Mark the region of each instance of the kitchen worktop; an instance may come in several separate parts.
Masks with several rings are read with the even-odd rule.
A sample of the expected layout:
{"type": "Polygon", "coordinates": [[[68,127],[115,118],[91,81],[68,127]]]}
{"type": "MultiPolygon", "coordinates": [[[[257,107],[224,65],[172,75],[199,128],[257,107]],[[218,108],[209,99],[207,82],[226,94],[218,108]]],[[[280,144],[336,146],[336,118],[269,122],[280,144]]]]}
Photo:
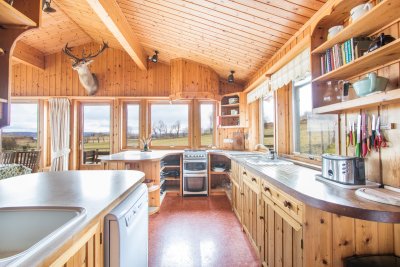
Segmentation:
{"type": "Polygon", "coordinates": [[[183,150],[156,150],[144,152],[136,150],[132,150],[128,151],[124,151],[119,153],[103,156],[99,156],[100,161],[134,161],[159,160],[168,155],[174,154],[178,154],[183,153],[183,150]]]}
{"type": "MultiPolygon", "coordinates": [[[[83,229],[108,208],[117,204],[136,188],[144,180],[144,173],[137,171],[77,171],[55,172],[38,173],[25,175],[3,180],[0,181],[0,207],[37,206],[60,206],[81,207],[86,210],[86,215],[80,223],[69,230],[63,238],[61,237],[47,246],[22,257],[20,260],[28,262],[30,266],[36,266],[35,262],[39,262],[49,256],[66,242],[66,240],[83,229]]],[[[17,265],[26,266],[22,263],[17,265]]]]}

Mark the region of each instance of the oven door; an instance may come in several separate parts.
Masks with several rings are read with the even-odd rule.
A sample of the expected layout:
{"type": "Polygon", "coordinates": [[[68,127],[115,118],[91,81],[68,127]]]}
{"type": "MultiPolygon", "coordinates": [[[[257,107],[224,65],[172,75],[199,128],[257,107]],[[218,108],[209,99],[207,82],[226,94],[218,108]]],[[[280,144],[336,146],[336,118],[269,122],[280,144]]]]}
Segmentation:
{"type": "Polygon", "coordinates": [[[184,181],[183,182],[183,191],[184,195],[188,195],[203,194],[201,195],[207,194],[208,185],[207,180],[207,175],[203,173],[204,174],[184,174],[183,177],[184,181]]]}
{"type": "Polygon", "coordinates": [[[183,164],[184,165],[183,168],[184,172],[189,172],[193,173],[206,172],[207,170],[207,161],[203,160],[195,161],[197,160],[192,160],[188,161],[184,161],[183,164]]]}

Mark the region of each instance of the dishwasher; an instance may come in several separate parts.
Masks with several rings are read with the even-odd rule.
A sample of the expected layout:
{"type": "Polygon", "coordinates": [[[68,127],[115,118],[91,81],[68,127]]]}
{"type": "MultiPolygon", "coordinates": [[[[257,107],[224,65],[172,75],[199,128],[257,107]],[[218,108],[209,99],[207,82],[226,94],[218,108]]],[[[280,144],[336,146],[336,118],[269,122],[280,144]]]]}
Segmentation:
{"type": "Polygon", "coordinates": [[[146,185],[142,184],[108,214],[105,216],[104,227],[104,250],[105,248],[104,258],[105,266],[110,267],[144,267],[148,266],[148,225],[149,221],[148,216],[148,191],[146,185]]]}

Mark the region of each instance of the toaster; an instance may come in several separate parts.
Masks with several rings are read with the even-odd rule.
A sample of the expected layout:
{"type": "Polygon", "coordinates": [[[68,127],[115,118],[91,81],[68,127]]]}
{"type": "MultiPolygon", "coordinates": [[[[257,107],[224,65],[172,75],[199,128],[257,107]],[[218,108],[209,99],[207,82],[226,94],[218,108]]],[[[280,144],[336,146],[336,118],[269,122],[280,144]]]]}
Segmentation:
{"type": "Polygon", "coordinates": [[[329,180],[343,184],[352,185],[366,185],[364,159],[357,157],[345,156],[329,154],[322,154],[322,177],[329,180]]]}

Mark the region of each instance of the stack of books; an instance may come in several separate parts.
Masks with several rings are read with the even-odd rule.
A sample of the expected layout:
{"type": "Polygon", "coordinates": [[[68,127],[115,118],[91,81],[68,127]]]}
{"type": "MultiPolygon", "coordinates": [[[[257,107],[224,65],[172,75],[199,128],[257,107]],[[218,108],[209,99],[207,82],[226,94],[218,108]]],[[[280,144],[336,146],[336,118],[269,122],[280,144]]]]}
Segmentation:
{"type": "Polygon", "coordinates": [[[325,74],[351,62],[356,59],[364,55],[365,51],[366,53],[372,41],[369,37],[354,37],[340,44],[336,44],[331,48],[327,49],[325,53],[321,55],[320,59],[321,63],[321,75],[325,74]]]}

